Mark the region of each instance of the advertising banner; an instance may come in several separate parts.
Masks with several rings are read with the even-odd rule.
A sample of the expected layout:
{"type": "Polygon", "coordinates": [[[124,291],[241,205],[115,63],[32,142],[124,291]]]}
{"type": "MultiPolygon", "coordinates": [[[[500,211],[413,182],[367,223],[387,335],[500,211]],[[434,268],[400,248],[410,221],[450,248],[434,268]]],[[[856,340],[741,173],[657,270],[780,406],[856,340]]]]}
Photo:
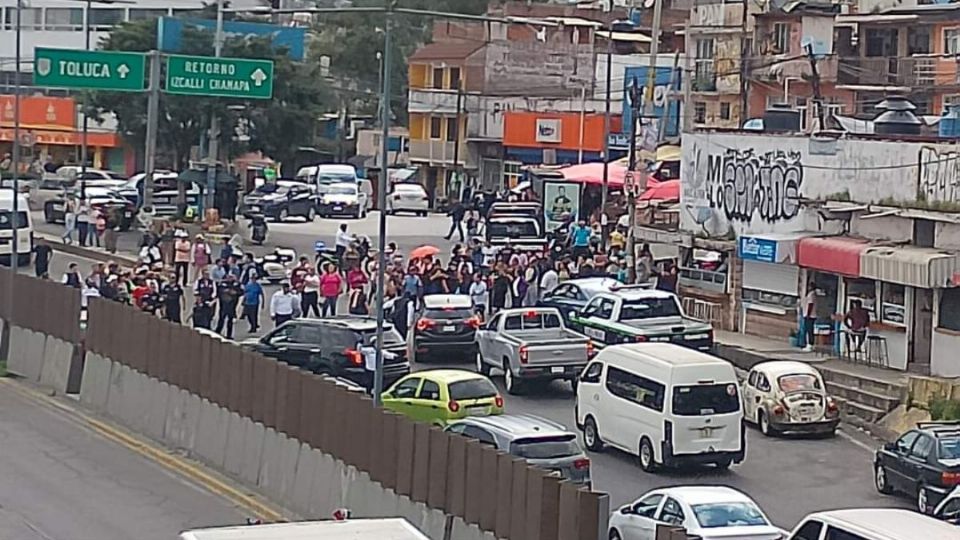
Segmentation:
{"type": "Polygon", "coordinates": [[[581,185],[567,182],[556,182],[546,181],[543,187],[543,201],[545,230],[549,232],[561,227],[563,224],[577,221],[579,214],[581,185]]]}

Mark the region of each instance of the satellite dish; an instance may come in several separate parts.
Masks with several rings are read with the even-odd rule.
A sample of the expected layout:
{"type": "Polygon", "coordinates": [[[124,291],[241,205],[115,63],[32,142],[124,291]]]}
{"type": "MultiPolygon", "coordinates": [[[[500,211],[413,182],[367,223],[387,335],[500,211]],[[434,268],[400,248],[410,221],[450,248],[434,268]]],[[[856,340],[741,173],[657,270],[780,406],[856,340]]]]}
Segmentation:
{"type": "Polygon", "coordinates": [[[653,8],[657,1],[658,0],[644,0],[643,3],[643,7],[647,9],[653,8]]]}

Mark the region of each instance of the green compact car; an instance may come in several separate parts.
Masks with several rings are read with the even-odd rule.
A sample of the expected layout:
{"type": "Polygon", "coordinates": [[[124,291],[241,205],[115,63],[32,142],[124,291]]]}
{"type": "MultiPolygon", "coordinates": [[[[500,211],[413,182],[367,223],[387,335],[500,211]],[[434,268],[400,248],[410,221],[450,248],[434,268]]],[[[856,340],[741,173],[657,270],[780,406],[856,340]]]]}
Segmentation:
{"type": "Polygon", "coordinates": [[[412,373],[400,379],[381,396],[384,408],[404,415],[414,420],[445,427],[448,423],[470,416],[480,416],[499,415],[504,412],[504,401],[495,385],[487,378],[474,372],[450,369],[440,369],[412,373]]]}

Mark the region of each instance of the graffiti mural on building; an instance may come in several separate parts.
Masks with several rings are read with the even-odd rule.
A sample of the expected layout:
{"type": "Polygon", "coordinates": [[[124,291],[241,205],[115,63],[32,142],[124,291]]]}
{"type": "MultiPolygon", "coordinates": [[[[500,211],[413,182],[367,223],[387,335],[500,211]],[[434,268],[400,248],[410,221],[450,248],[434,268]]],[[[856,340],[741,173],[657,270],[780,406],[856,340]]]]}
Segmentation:
{"type": "Polygon", "coordinates": [[[934,147],[921,147],[918,160],[919,169],[918,198],[928,201],[947,202],[960,202],[960,153],[953,151],[941,151],[934,147]]]}
{"type": "Polygon", "coordinates": [[[723,153],[708,156],[706,195],[711,208],[721,209],[729,220],[749,222],[756,216],[768,222],[776,222],[793,219],[800,212],[800,192],[803,180],[803,167],[799,152],[770,151],[762,154],[756,153],[752,150],[739,150],[730,149],[723,153]]]}

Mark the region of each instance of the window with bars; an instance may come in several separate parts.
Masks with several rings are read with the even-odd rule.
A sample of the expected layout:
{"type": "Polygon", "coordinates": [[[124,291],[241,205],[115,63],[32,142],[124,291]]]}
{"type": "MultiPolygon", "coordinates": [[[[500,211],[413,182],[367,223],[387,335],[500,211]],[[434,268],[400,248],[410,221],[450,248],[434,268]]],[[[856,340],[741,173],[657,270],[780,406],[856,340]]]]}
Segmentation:
{"type": "Polygon", "coordinates": [[[523,163],[512,161],[504,161],[504,181],[507,186],[512,188],[519,184],[522,173],[521,168],[523,163]]]}
{"type": "Polygon", "coordinates": [[[700,124],[705,123],[706,119],[706,102],[694,102],[694,122],[700,124]]]}
{"type": "MultiPolygon", "coordinates": [[[[42,8],[33,8],[23,7],[19,10],[22,14],[22,17],[20,26],[22,30],[41,30],[43,26],[42,12],[42,8]]],[[[8,7],[5,11],[4,23],[6,29],[11,30],[16,28],[18,13],[17,9],[8,7]]]]}
{"type": "Polygon", "coordinates": [[[47,8],[45,14],[45,26],[46,30],[70,30],[74,31],[83,29],[83,12],[82,8],[47,8]]]}
{"type": "Polygon", "coordinates": [[[89,24],[92,29],[108,29],[124,21],[125,14],[123,9],[109,8],[92,8],[89,13],[89,24]]]}
{"type": "Polygon", "coordinates": [[[960,27],[955,27],[953,28],[947,28],[943,30],[944,43],[944,47],[943,49],[946,54],[952,54],[956,55],[960,54],[960,27]]]}
{"type": "Polygon", "coordinates": [[[775,53],[784,54],[789,52],[790,40],[790,32],[791,28],[789,23],[774,23],[771,38],[775,53]]]}
{"type": "Polygon", "coordinates": [[[442,135],[442,123],[443,119],[440,117],[430,117],[430,139],[435,139],[433,140],[441,139],[442,135]]]}
{"type": "Polygon", "coordinates": [[[731,106],[729,102],[720,102],[720,116],[722,120],[731,120],[731,106]]]}

